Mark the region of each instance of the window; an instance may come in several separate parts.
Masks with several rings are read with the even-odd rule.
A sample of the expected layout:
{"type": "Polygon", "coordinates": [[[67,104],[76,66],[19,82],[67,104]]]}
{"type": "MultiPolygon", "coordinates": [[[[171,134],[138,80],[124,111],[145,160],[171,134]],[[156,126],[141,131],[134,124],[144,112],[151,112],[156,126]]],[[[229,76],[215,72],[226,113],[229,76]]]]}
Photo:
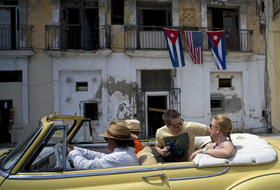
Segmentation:
{"type": "Polygon", "coordinates": [[[76,91],[88,91],[88,82],[76,82],[76,91]]]}
{"type": "Polygon", "coordinates": [[[221,112],[225,110],[224,97],[222,96],[211,96],[211,112],[221,112]]]}
{"type": "Polygon", "coordinates": [[[145,70],[141,71],[141,88],[147,90],[167,90],[171,88],[171,75],[170,70],[145,70]]]}
{"type": "Polygon", "coordinates": [[[114,24],[120,24],[120,25],[124,23],[124,0],[111,0],[111,23],[114,24]]]}
{"type": "Polygon", "coordinates": [[[22,71],[0,71],[0,82],[22,82],[22,71]]]}
{"type": "Polygon", "coordinates": [[[231,78],[220,78],[219,81],[219,88],[231,88],[232,86],[232,82],[231,78]]]}
{"type": "Polygon", "coordinates": [[[0,49],[16,49],[17,44],[17,33],[19,28],[18,25],[19,18],[18,15],[19,12],[17,11],[16,7],[8,7],[8,4],[7,7],[0,7],[0,26],[1,24],[0,33],[0,49]]]}
{"type": "Polygon", "coordinates": [[[151,3],[145,2],[146,3],[140,2],[138,2],[137,5],[137,19],[138,25],[151,26],[151,25],[158,26],[170,26],[171,24],[171,3],[158,3],[160,2],[155,3],[151,3]]]}
{"type": "Polygon", "coordinates": [[[98,5],[97,1],[92,1],[86,0],[80,1],[68,0],[63,0],[62,3],[61,19],[62,27],[62,49],[78,49],[91,50],[99,48],[99,32],[98,11],[98,5]]]}
{"type": "MultiPolygon", "coordinates": [[[[66,126],[64,125],[57,125],[56,123],[53,130],[40,145],[36,152],[33,156],[31,160],[28,162],[24,168],[24,171],[40,172],[53,171],[62,171],[63,167],[63,160],[66,160],[66,156],[62,156],[64,151],[66,152],[66,126]]],[[[66,167],[67,169],[71,168],[70,163],[66,161],[66,167]]]]}
{"type": "Polygon", "coordinates": [[[84,104],[84,118],[94,120],[98,120],[98,104],[96,103],[87,102],[85,103],[84,104]]]}

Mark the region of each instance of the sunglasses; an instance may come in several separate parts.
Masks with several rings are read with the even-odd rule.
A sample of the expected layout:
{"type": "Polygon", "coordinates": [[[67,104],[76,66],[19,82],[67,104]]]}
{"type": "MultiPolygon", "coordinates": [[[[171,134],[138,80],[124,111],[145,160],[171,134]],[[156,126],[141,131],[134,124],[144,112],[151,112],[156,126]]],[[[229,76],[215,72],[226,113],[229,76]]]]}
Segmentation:
{"type": "Polygon", "coordinates": [[[172,125],[168,122],[167,124],[172,127],[177,128],[181,126],[181,124],[182,126],[184,122],[183,118],[179,123],[172,125]]]}
{"type": "Polygon", "coordinates": [[[213,126],[217,127],[217,126],[210,123],[209,125],[211,130],[213,126]]]}

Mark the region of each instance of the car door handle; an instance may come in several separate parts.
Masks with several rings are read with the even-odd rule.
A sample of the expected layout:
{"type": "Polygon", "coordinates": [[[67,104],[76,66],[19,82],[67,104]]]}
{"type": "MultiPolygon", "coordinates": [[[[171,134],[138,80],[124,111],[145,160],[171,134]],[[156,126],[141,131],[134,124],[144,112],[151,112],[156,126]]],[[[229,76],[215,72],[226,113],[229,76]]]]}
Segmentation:
{"type": "Polygon", "coordinates": [[[141,177],[145,179],[147,178],[156,177],[166,178],[165,177],[167,176],[163,173],[159,173],[161,174],[148,175],[141,177]]]}

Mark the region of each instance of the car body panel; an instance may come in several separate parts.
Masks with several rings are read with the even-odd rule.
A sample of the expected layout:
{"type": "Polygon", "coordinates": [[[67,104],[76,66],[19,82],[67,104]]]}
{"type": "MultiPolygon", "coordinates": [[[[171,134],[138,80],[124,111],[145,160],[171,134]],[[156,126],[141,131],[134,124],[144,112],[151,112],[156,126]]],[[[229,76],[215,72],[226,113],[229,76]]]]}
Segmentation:
{"type": "Polygon", "coordinates": [[[141,189],[169,189],[168,183],[165,172],[163,171],[161,167],[139,167],[119,168],[108,169],[92,170],[86,170],[63,172],[59,174],[54,172],[52,173],[45,172],[44,174],[40,173],[20,173],[16,175],[9,176],[9,177],[4,183],[1,187],[2,190],[9,189],[17,189],[21,187],[25,187],[22,189],[34,190],[41,189],[76,189],[74,188],[92,189],[94,186],[94,189],[131,189],[132,185],[137,188],[141,187],[141,189]]]}
{"type": "MultiPolygon", "coordinates": [[[[54,149],[44,144],[48,140],[48,136],[52,135],[56,138],[61,139],[65,139],[63,142],[66,150],[66,142],[71,142],[82,125],[84,121],[81,116],[72,116],[51,114],[53,115],[42,118],[41,123],[43,127],[25,147],[24,151],[17,162],[13,166],[11,170],[5,171],[0,170],[0,186],[1,190],[9,189],[26,189],[30,190],[37,189],[95,189],[146,189],[150,190],[157,189],[205,189],[209,190],[226,189],[236,189],[240,190],[251,189],[272,189],[275,187],[280,187],[279,172],[280,174],[280,163],[278,158],[274,161],[266,164],[230,165],[221,165],[206,167],[196,167],[193,162],[178,162],[140,166],[114,168],[82,170],[74,169],[60,168],[56,171],[24,171],[30,161],[37,163],[35,159],[30,158],[38,157],[43,149],[40,149],[43,145],[50,150],[49,154],[54,154],[54,149]],[[63,134],[56,133],[60,126],[56,125],[61,120],[67,120],[67,119],[75,121],[64,128],[63,134]]],[[[275,139],[265,138],[274,148],[279,156],[280,150],[280,139],[275,139]]],[[[6,157],[4,153],[0,158],[6,157]]]]}

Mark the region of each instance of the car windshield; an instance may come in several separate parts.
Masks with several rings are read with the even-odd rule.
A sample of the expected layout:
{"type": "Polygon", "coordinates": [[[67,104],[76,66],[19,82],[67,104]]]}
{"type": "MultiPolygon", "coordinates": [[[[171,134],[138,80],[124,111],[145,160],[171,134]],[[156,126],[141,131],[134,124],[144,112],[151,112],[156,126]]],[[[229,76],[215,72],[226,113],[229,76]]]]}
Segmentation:
{"type": "Polygon", "coordinates": [[[12,167],[19,159],[23,154],[27,148],[36,137],[38,135],[42,128],[42,123],[40,123],[40,125],[35,129],[37,130],[32,131],[31,134],[27,135],[17,146],[4,157],[1,158],[0,163],[1,170],[6,171],[6,172],[12,169],[12,167]]]}

